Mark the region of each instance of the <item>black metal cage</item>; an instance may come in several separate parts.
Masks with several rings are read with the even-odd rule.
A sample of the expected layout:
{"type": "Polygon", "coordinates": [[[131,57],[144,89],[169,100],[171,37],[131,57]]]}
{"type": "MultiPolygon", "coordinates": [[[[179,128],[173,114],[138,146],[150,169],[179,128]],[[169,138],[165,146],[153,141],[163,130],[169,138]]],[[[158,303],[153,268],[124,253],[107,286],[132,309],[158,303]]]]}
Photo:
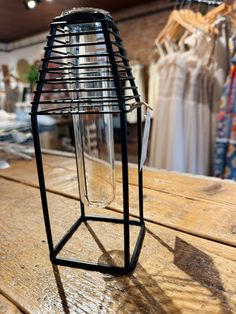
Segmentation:
{"type": "Polygon", "coordinates": [[[127,272],[135,268],[144,238],[145,230],[143,215],[143,192],[142,171],[140,167],[142,144],[142,129],[141,104],[139,95],[119,32],[111,17],[107,12],[98,9],[78,8],[67,12],[61,16],[55,18],[51,24],[41,68],[39,72],[39,77],[33,99],[31,116],[37,166],[43,211],[51,261],[55,264],[93,270],[104,271],[127,272]],[[51,228],[44,176],[39,134],[38,115],[75,115],[106,114],[119,115],[121,134],[122,174],[123,194],[123,219],[91,216],[86,215],[86,209],[82,201],[80,201],[81,215],[60,241],[54,246],[51,228]],[[124,266],[104,265],[59,258],[58,254],[80,225],[87,221],[100,221],[109,223],[122,224],[124,228],[124,266]],[[129,168],[128,160],[127,113],[135,110],[137,113],[138,178],[139,205],[137,219],[130,219],[129,209],[130,205],[128,174],[129,168]],[[98,30],[90,30],[75,32],[71,32],[68,25],[95,22],[99,24],[98,30]],[[94,42],[71,43],[72,36],[95,34],[100,34],[98,41],[94,42]],[[132,255],[130,251],[130,226],[140,227],[136,243],[132,255]],[[108,61],[103,64],[76,62],[79,58],[96,57],[102,57],[106,56],[108,61]],[[93,97],[88,98],[83,96],[83,92],[88,90],[109,91],[107,98],[93,97]],[[91,53],[81,54],[82,48],[99,44],[106,48],[102,51],[92,51],[91,53]],[[84,88],[76,87],[76,82],[85,83],[84,88]],[[67,47],[73,48],[74,53],[68,53],[67,47]],[[83,69],[82,75],[78,77],[78,70],[83,69]],[[102,80],[104,84],[95,85],[102,80]],[[127,96],[126,90],[129,90],[129,96],[127,96]],[[108,85],[109,80],[114,83],[108,85]],[[105,104],[109,102],[109,107],[105,104]]]}

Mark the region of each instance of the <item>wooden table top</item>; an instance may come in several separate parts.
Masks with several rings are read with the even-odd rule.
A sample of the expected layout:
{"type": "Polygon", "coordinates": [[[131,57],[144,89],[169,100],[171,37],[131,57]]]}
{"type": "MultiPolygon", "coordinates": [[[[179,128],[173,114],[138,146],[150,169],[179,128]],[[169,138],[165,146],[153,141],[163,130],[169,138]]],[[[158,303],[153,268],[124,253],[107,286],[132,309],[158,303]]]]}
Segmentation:
{"type": "MultiPolygon", "coordinates": [[[[0,207],[1,211],[0,228],[0,313],[147,313],[187,313],[236,313],[236,183],[210,178],[144,169],[144,206],[147,231],[138,264],[134,272],[128,275],[118,276],[65,267],[52,266],[50,262],[42,214],[35,161],[14,161],[9,169],[0,170],[0,207]]],[[[55,243],[63,235],[79,214],[79,199],[76,174],[75,161],[69,158],[46,155],[44,157],[49,206],[55,243]]],[[[107,254],[119,256],[122,250],[122,233],[119,227],[109,224],[102,226],[96,222],[92,222],[86,227],[80,228],[65,248],[65,253],[71,257],[78,257],[83,260],[102,261],[106,258],[107,254]]],[[[116,166],[116,199],[106,210],[98,209],[93,213],[119,217],[122,210],[121,168],[116,166]]],[[[137,209],[137,176],[131,167],[129,178],[131,190],[131,214],[135,216],[137,209]]]]}

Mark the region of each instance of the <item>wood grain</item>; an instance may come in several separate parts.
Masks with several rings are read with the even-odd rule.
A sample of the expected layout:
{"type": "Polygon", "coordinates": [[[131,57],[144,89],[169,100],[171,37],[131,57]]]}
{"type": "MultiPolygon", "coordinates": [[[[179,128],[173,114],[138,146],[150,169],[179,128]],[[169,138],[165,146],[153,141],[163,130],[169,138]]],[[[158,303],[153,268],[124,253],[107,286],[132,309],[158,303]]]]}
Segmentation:
{"type": "MultiPolygon", "coordinates": [[[[234,246],[236,246],[236,235],[233,231],[236,224],[236,183],[210,178],[179,174],[165,171],[151,171],[145,168],[144,175],[144,198],[145,218],[150,221],[188,233],[234,246]]],[[[44,158],[45,164],[46,184],[49,191],[70,197],[75,199],[79,199],[75,162],[73,159],[46,155],[44,158]]],[[[36,170],[34,162],[17,161],[13,163],[11,168],[0,171],[0,176],[13,180],[37,187],[38,186],[36,170]]],[[[131,166],[129,174],[131,207],[130,210],[132,215],[137,215],[138,211],[137,171],[131,166]]],[[[116,167],[116,199],[109,207],[109,209],[122,211],[122,182],[120,165],[116,167]]]]}
{"type": "Polygon", "coordinates": [[[13,303],[5,297],[0,293],[0,313],[3,314],[22,314],[23,312],[13,303]]]}
{"type": "MultiPolygon", "coordinates": [[[[38,189],[0,178],[0,203],[1,209],[0,230],[1,234],[0,241],[1,250],[0,261],[0,287],[9,298],[22,306],[26,312],[33,313],[170,313],[210,313],[214,314],[223,313],[236,313],[236,264],[235,249],[228,246],[192,236],[151,223],[147,223],[147,231],[142,252],[136,270],[128,276],[116,276],[63,267],[52,267],[49,261],[41,208],[39,193],[38,189]]],[[[122,254],[122,234],[120,229],[111,224],[98,225],[97,223],[92,223],[79,229],[65,248],[64,254],[70,257],[76,256],[81,259],[87,259],[103,262],[110,258],[118,262],[122,254]]],[[[48,192],[55,243],[78,215],[79,202],[48,192]]],[[[94,214],[101,214],[105,210],[94,210],[94,214]]],[[[132,244],[136,235],[136,231],[132,230],[132,244]]],[[[119,215],[108,210],[105,214],[119,215]]]]}

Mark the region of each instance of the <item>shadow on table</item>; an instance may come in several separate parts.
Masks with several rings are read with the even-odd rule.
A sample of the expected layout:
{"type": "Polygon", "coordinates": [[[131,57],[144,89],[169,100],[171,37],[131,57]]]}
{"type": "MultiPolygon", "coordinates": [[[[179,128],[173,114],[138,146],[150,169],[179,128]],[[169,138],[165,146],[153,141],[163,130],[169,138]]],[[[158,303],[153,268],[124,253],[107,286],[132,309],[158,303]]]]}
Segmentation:
{"type": "MultiPolygon", "coordinates": [[[[104,279],[106,286],[102,294],[103,298],[96,313],[104,313],[108,308],[111,312],[114,305],[114,312],[122,314],[126,312],[137,313],[179,314],[182,311],[176,307],[171,298],[167,296],[162,288],[158,284],[156,280],[138,263],[135,272],[125,275],[104,274],[104,279]]],[[[216,267],[212,258],[203,252],[176,236],[175,248],[173,249],[159,237],[147,228],[147,233],[151,236],[171,252],[174,256],[174,264],[188,275],[194,281],[199,283],[210,291],[213,296],[217,298],[220,302],[222,310],[222,314],[232,314],[228,301],[224,294],[224,288],[220,278],[220,274],[216,267]]],[[[102,252],[98,262],[102,264],[107,263],[114,264],[118,261],[123,259],[123,251],[114,250],[112,251],[107,251],[95,233],[90,225],[86,223],[87,228],[96,242],[102,252]]],[[[54,265],[53,270],[62,304],[64,313],[68,314],[70,311],[59,272],[58,267],[54,265]]]]}
{"type": "Polygon", "coordinates": [[[54,275],[58,291],[58,293],[60,297],[64,313],[67,314],[71,313],[70,312],[66,296],[65,292],[61,279],[60,273],[57,265],[52,265],[54,275]]]}
{"type": "Polygon", "coordinates": [[[220,277],[220,274],[214,263],[213,259],[208,255],[185,241],[178,237],[176,237],[174,250],[170,247],[161,239],[148,229],[147,228],[147,232],[161,244],[174,254],[174,264],[192,278],[192,280],[199,283],[210,291],[214,297],[216,297],[220,302],[222,310],[222,314],[228,314],[232,313],[230,306],[226,297],[224,294],[225,291],[220,277]]]}
{"type": "MultiPolygon", "coordinates": [[[[180,314],[181,312],[173,303],[172,301],[158,285],[151,275],[138,263],[134,272],[126,275],[104,274],[104,279],[106,283],[106,288],[103,294],[103,300],[101,301],[98,313],[105,313],[103,312],[110,308],[112,313],[112,306],[114,303],[115,309],[115,313],[149,313],[168,314],[166,313],[180,314]],[[110,303],[107,302],[107,294],[112,298],[108,298],[110,303]],[[165,304],[165,309],[163,308],[161,304],[165,304]]],[[[114,265],[118,261],[122,261],[124,252],[116,250],[111,251],[107,251],[89,224],[87,223],[86,225],[90,233],[103,253],[97,262],[102,264],[107,263],[114,265]]]]}
{"type": "MultiPolygon", "coordinates": [[[[173,303],[172,301],[158,285],[156,281],[152,277],[140,264],[138,264],[134,272],[127,275],[118,275],[106,273],[103,278],[106,285],[104,290],[102,293],[102,299],[100,302],[96,311],[97,314],[106,312],[123,314],[124,313],[130,313],[175,314],[180,314],[181,312],[173,303]],[[163,307],[161,304],[165,304],[165,310],[163,307]]],[[[97,262],[102,264],[107,263],[113,265],[123,260],[123,251],[114,250],[108,252],[98,238],[91,226],[87,222],[85,225],[99,247],[102,253],[102,254],[97,262]]],[[[64,313],[69,314],[70,310],[67,300],[67,296],[65,292],[57,265],[53,265],[53,269],[58,291],[60,296],[64,313]]]]}

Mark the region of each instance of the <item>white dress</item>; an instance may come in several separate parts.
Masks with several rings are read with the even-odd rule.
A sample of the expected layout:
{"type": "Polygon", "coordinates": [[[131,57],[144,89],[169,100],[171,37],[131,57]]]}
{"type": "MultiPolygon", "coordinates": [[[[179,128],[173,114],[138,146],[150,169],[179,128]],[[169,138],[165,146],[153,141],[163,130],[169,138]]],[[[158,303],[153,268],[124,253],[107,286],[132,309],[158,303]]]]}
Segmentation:
{"type": "Polygon", "coordinates": [[[158,104],[154,111],[150,155],[150,165],[154,167],[183,172],[187,172],[195,174],[209,175],[212,131],[215,126],[212,126],[212,106],[215,106],[223,84],[225,62],[218,60],[220,53],[223,49],[221,36],[217,39],[215,44],[218,49],[213,50],[214,46],[213,37],[206,35],[202,32],[197,31],[187,38],[185,43],[190,49],[186,52],[176,52],[163,56],[159,59],[157,68],[159,81],[157,94],[158,104]]]}
{"type": "Polygon", "coordinates": [[[148,90],[148,103],[153,109],[154,112],[158,104],[158,93],[159,87],[158,89],[159,81],[159,74],[157,69],[158,67],[158,62],[156,61],[151,61],[150,65],[149,66],[149,71],[148,90]]]}
{"type": "Polygon", "coordinates": [[[183,136],[183,108],[182,104],[185,79],[185,73],[184,68],[182,65],[182,60],[177,60],[178,53],[174,53],[163,57],[159,60],[157,69],[159,74],[158,97],[158,105],[155,109],[151,143],[150,160],[150,165],[157,168],[180,171],[184,171],[184,159],[183,136]]]}
{"type": "Polygon", "coordinates": [[[199,100],[199,81],[201,69],[202,61],[196,58],[197,57],[193,57],[188,59],[186,66],[187,68],[187,75],[185,89],[185,93],[183,101],[184,109],[184,135],[185,157],[185,172],[193,173],[197,173],[197,138],[199,130],[197,121],[196,116],[197,118],[197,111],[199,100]]]}

